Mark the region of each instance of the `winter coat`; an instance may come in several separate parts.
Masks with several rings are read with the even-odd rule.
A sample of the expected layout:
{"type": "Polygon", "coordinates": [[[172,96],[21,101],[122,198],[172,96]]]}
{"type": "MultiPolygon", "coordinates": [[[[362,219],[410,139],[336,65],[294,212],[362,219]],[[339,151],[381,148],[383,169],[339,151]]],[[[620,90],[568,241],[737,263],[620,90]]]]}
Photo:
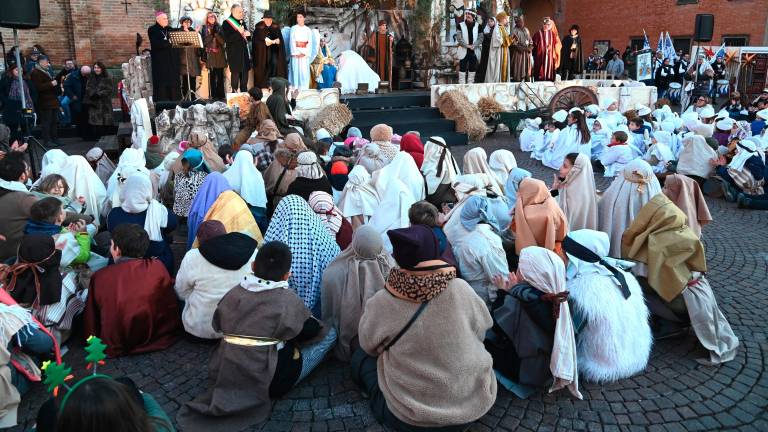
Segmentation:
{"type": "Polygon", "coordinates": [[[222,69],[227,67],[227,64],[224,49],[225,42],[222,33],[221,25],[220,27],[217,23],[210,32],[208,26],[204,26],[201,32],[205,49],[206,63],[208,68],[215,69],[222,69]]]}
{"type": "Polygon", "coordinates": [[[89,107],[89,124],[99,126],[108,126],[114,124],[112,102],[115,90],[113,82],[110,77],[93,75],[88,80],[85,91],[85,102],[89,107]]]}
{"type": "Polygon", "coordinates": [[[35,67],[30,74],[30,78],[38,93],[38,96],[36,106],[37,111],[48,110],[56,110],[60,107],[58,99],[59,87],[52,84],[53,78],[47,73],[35,67]]]}

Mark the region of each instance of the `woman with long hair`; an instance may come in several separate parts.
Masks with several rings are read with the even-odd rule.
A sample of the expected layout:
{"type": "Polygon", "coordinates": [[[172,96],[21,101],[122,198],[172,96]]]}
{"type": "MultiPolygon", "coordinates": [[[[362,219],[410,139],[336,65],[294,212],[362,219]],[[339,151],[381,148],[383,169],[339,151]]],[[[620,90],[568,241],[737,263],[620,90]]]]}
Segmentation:
{"type": "Polygon", "coordinates": [[[89,122],[98,137],[107,134],[109,128],[114,125],[112,101],[115,90],[115,84],[110,76],[104,63],[98,60],[93,67],[93,72],[88,80],[85,91],[85,104],[89,106],[89,122]]]}
{"type": "Polygon", "coordinates": [[[228,66],[224,52],[225,43],[218,20],[217,16],[213,11],[207,13],[205,25],[202,27],[201,35],[204,42],[205,52],[204,60],[209,72],[209,98],[215,100],[222,100],[225,98],[224,81],[224,69],[228,66]]]}
{"type": "Polygon", "coordinates": [[[542,158],[542,163],[546,166],[553,169],[559,169],[563,162],[567,154],[578,152],[590,156],[591,152],[590,142],[591,138],[590,129],[587,124],[583,111],[579,109],[572,109],[566,119],[567,125],[558,136],[558,140],[554,147],[547,149],[542,158]]]}

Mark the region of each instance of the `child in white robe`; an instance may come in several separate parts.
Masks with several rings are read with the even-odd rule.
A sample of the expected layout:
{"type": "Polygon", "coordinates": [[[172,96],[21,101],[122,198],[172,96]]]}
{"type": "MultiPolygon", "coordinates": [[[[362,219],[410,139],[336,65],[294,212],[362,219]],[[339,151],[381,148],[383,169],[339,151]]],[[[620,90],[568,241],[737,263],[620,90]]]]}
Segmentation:
{"type": "Polygon", "coordinates": [[[604,177],[613,177],[618,173],[622,172],[624,166],[635,158],[635,154],[627,142],[628,138],[627,133],[623,131],[615,131],[612,135],[610,144],[600,157],[600,161],[605,168],[604,177]]]}
{"type": "Polygon", "coordinates": [[[557,143],[561,131],[557,128],[553,122],[547,122],[544,126],[544,131],[543,137],[539,145],[534,148],[531,154],[531,159],[541,160],[543,156],[547,149],[553,146],[557,143]]]}
{"type": "Polygon", "coordinates": [[[662,130],[656,132],[651,140],[651,144],[643,157],[653,168],[653,172],[656,174],[661,174],[667,172],[667,164],[672,161],[676,160],[670,146],[672,139],[672,134],[662,130]]]}
{"type": "Polygon", "coordinates": [[[591,130],[591,139],[589,144],[590,148],[590,156],[591,160],[598,160],[607,147],[610,140],[611,133],[610,122],[609,118],[599,119],[600,118],[594,120],[591,130]]]}
{"type": "Polygon", "coordinates": [[[549,147],[542,157],[542,163],[546,166],[553,169],[559,169],[568,153],[578,153],[583,152],[587,157],[591,155],[589,143],[591,137],[583,112],[579,111],[572,111],[567,117],[568,126],[560,134],[557,142],[553,147],[549,147]]]}
{"type": "Polygon", "coordinates": [[[533,152],[534,150],[543,146],[544,135],[544,131],[540,129],[541,118],[534,119],[525,119],[525,127],[520,135],[519,141],[521,150],[528,152],[533,152]]]}

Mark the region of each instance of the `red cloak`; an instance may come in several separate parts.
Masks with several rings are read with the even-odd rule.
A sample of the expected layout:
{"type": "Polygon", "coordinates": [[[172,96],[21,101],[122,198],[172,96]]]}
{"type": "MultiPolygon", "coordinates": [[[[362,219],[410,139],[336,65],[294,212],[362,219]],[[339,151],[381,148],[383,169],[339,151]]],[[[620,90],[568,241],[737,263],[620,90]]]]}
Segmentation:
{"type": "Polygon", "coordinates": [[[532,36],[534,62],[532,73],[536,81],[554,81],[556,72],[559,65],[560,45],[561,45],[558,34],[553,31],[545,32],[544,30],[540,30],[532,36]]]}
{"type": "Polygon", "coordinates": [[[86,308],[84,312],[86,335],[94,335],[100,338],[108,347],[105,352],[111,357],[150,352],[164,349],[176,342],[180,335],[182,327],[179,308],[173,285],[173,281],[164,265],[158,259],[128,259],[107,267],[94,273],[91,279],[86,308]]]}

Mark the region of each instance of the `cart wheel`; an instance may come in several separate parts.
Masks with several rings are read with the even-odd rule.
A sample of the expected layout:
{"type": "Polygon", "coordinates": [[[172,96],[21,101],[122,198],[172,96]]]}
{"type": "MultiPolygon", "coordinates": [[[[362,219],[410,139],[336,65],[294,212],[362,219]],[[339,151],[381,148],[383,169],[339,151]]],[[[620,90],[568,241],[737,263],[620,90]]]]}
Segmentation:
{"type": "Polygon", "coordinates": [[[574,86],[565,88],[557,92],[551,99],[549,106],[550,113],[554,113],[560,110],[568,111],[575,107],[583,108],[588,105],[598,103],[597,95],[593,91],[586,87],[580,86],[574,86]]]}

